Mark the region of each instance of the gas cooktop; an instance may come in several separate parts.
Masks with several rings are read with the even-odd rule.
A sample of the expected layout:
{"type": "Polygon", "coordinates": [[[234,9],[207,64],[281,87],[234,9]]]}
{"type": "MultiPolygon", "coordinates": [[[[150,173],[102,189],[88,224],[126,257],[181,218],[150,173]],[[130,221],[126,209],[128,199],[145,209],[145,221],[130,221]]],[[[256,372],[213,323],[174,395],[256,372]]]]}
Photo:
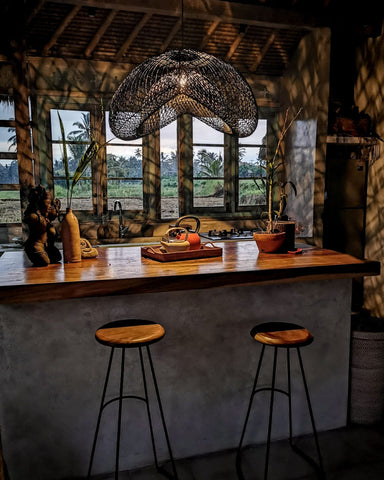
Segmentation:
{"type": "Polygon", "coordinates": [[[223,240],[253,240],[253,232],[260,231],[259,229],[251,229],[233,228],[229,230],[224,229],[222,230],[211,230],[208,232],[203,232],[199,233],[200,236],[206,238],[210,240],[222,241],[223,240]]]}

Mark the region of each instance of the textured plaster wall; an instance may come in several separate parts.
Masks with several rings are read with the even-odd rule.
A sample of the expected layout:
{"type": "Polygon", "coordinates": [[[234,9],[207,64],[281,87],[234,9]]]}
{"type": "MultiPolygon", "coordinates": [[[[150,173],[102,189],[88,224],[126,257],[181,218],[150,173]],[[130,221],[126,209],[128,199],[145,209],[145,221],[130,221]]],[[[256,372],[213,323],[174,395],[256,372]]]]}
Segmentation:
{"type": "MultiPolygon", "coordinates": [[[[43,480],[67,479],[86,474],[92,440],[109,351],[94,340],[94,332],[103,323],[117,319],[139,317],[157,320],[165,326],[167,333],[162,341],[151,347],[175,458],[180,458],[237,447],[260,349],[248,333],[255,323],[265,321],[293,321],[305,326],[314,334],[315,342],[303,350],[303,359],[306,370],[318,428],[324,430],[343,426],[346,422],[348,389],[350,280],[339,280],[266,286],[232,287],[193,291],[74,300],[18,305],[0,305],[0,380],[1,390],[0,413],[4,453],[12,480],[38,479],[43,480]]],[[[123,421],[121,469],[130,468],[153,463],[144,406],[134,401],[126,405],[123,421]]],[[[94,474],[113,471],[117,406],[111,406],[102,422],[100,443],[96,453],[94,474]]],[[[268,395],[263,393],[256,400],[246,443],[265,442],[268,395]]],[[[309,433],[310,428],[301,382],[294,382],[294,432],[309,433]]],[[[274,438],[286,437],[288,432],[286,399],[276,395],[274,438]]],[[[127,377],[132,393],[140,394],[137,356],[133,350],[127,352],[127,377]]],[[[265,386],[271,374],[271,351],[260,381],[265,386]]],[[[167,457],[163,437],[159,435],[161,460],[167,457]]],[[[299,379],[297,361],[292,357],[293,379],[299,379]]],[[[285,387],[286,371],[279,369],[280,387],[285,387]]],[[[118,375],[114,374],[113,383],[117,387],[118,375]]]]}
{"type": "Polygon", "coordinates": [[[322,246],[322,220],[324,204],[326,143],[327,129],[329,85],[330,43],[330,31],[326,27],[312,32],[302,39],[291,61],[286,74],[281,81],[284,107],[290,107],[295,114],[301,106],[302,110],[299,119],[301,124],[290,130],[286,145],[285,160],[287,164],[287,179],[294,182],[298,191],[297,198],[291,191],[289,195],[287,213],[304,226],[303,236],[307,236],[318,246],[322,246]]]}
{"type": "MultiPolygon", "coordinates": [[[[355,102],[360,111],[364,111],[369,114],[376,124],[376,132],[384,139],[384,34],[377,38],[368,40],[357,52],[357,66],[358,74],[355,89],[355,102]]],[[[378,157],[369,168],[368,179],[366,231],[366,242],[365,257],[374,260],[382,261],[384,253],[384,143],[380,142],[379,146],[380,154],[377,149],[378,157]]],[[[384,293],[384,273],[383,268],[381,275],[364,279],[364,306],[370,310],[374,316],[384,317],[384,307],[383,303],[384,293]]]]}

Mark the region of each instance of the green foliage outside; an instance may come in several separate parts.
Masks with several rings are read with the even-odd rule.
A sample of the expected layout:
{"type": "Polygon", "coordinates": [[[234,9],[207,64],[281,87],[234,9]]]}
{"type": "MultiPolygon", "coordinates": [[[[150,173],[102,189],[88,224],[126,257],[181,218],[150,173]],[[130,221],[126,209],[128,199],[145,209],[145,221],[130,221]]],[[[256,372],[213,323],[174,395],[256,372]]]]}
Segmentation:
{"type": "Polygon", "coordinates": [[[20,198],[20,193],[17,189],[17,191],[8,191],[2,190],[4,191],[0,191],[0,199],[12,199],[19,200],[20,198]]]}

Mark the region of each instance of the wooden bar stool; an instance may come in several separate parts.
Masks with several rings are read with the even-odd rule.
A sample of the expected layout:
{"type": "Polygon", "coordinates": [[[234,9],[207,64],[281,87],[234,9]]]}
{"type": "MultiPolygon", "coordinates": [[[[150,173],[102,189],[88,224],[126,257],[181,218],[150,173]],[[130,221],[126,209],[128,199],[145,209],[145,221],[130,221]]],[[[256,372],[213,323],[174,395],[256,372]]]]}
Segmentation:
{"type": "Polygon", "coordinates": [[[319,478],[325,478],[322,460],[314,418],[307,384],[304,371],[300,348],[309,345],[313,340],[311,333],[301,326],[291,323],[273,322],[259,324],[253,327],[250,333],[253,338],[258,342],[262,344],[262,348],[258,364],[240,441],[237,451],[236,461],[237,469],[240,478],[244,478],[241,469],[241,455],[243,442],[255,394],[264,391],[271,391],[270,401],[268,429],[264,470],[264,480],[267,480],[270,446],[274,396],[275,392],[282,393],[288,397],[289,416],[289,440],[290,446],[308,462],[313,466],[319,478]],[[313,432],[318,458],[318,464],[293,443],[292,430],[292,412],[291,389],[290,354],[292,348],[296,349],[306,396],[313,432]],[[263,360],[264,353],[266,346],[274,348],[274,354],[271,387],[256,388],[263,360]],[[287,391],[275,387],[276,376],[277,354],[280,348],[286,348],[287,374],[287,391]]]}
{"type": "Polygon", "coordinates": [[[96,332],[95,336],[97,341],[106,346],[112,347],[106,374],[94,438],[88,472],[87,478],[90,478],[102,413],[105,407],[116,401],[119,401],[116,449],[115,472],[115,479],[118,480],[119,468],[119,459],[122,405],[122,400],[130,398],[140,400],[146,403],[151,439],[155,463],[157,470],[169,478],[178,479],[171,448],[163,411],[153,364],[150,352],[149,345],[159,341],[165,336],[165,329],[159,324],[148,320],[128,319],[108,323],[99,328],[96,332]],[[172,467],[173,476],[167,472],[164,468],[159,465],[157,455],[150,409],[146,377],[143,358],[143,348],[145,348],[148,358],[160,413],[161,419],[172,467]],[[128,348],[134,348],[138,349],[141,367],[144,391],[144,396],[128,395],[124,395],[124,374],[125,352],[128,348]],[[105,402],[105,399],[111,368],[115,348],[121,348],[120,391],[119,389],[119,396],[105,402]]]}

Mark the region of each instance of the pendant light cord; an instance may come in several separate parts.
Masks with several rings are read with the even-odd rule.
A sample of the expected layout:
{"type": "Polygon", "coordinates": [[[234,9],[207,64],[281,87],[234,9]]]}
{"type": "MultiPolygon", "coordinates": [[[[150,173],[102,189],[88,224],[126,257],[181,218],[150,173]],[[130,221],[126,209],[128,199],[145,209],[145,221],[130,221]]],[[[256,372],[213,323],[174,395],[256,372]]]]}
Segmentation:
{"type": "Polygon", "coordinates": [[[181,48],[183,51],[184,47],[184,0],[181,0],[181,48]]]}

